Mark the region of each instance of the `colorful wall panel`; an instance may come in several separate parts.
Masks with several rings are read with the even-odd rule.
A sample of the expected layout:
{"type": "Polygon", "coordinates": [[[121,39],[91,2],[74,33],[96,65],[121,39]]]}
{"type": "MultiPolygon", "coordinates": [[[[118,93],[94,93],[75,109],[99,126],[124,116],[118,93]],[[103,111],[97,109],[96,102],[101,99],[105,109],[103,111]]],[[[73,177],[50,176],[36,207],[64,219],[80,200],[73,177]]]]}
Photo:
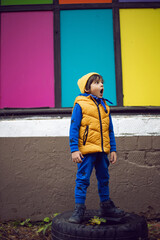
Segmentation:
{"type": "Polygon", "coordinates": [[[19,5],[34,4],[52,4],[53,2],[53,0],[1,0],[1,5],[19,5]]]}
{"type": "Polygon", "coordinates": [[[116,105],[116,96],[115,75],[114,52],[113,30],[112,9],[106,9],[104,10],[79,10],[61,11],[60,17],[61,35],[61,74],[62,96],[62,107],[72,107],[74,102],[75,97],[80,93],[77,84],[77,80],[83,75],[89,72],[97,72],[103,76],[105,82],[104,85],[105,89],[104,96],[109,99],[116,105]]]}
{"type": "Polygon", "coordinates": [[[59,3],[62,4],[73,4],[88,3],[112,3],[112,0],[98,0],[100,1],[94,0],[59,0],[59,3]]]}
{"type": "Polygon", "coordinates": [[[54,65],[53,58],[54,60],[53,43],[53,12],[15,12],[11,13],[2,13],[1,16],[1,90],[0,108],[22,108],[45,107],[54,107],[54,65]]]}
{"type": "Polygon", "coordinates": [[[122,58],[123,88],[124,100],[124,106],[160,106],[159,88],[160,90],[160,63],[159,59],[160,55],[160,9],[120,9],[121,44],[122,58]]]}

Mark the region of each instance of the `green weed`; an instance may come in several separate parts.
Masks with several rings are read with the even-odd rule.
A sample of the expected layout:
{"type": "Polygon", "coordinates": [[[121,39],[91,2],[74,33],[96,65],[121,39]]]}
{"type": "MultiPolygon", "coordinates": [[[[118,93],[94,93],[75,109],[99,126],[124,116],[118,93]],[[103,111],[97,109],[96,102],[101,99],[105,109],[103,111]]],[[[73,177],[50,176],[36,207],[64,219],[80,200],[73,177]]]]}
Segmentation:
{"type": "Polygon", "coordinates": [[[47,234],[46,233],[46,231],[51,231],[52,221],[53,217],[57,216],[59,213],[55,213],[51,218],[49,217],[45,217],[43,221],[41,222],[40,223],[41,226],[40,227],[36,232],[39,233],[43,232],[43,235],[47,234]]]}
{"type": "Polygon", "coordinates": [[[89,224],[92,225],[100,225],[102,223],[106,223],[106,219],[97,217],[98,216],[94,216],[94,218],[92,218],[89,220],[89,224]]]}

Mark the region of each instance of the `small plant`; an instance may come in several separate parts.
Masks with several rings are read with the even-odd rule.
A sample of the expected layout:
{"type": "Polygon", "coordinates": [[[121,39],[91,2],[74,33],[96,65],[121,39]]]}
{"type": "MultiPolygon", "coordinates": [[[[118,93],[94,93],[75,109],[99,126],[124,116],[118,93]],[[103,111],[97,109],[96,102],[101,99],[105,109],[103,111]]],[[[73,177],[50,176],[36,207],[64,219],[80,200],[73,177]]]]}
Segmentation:
{"type": "Polygon", "coordinates": [[[151,239],[156,240],[154,239],[159,240],[160,240],[160,222],[156,221],[151,221],[146,225],[148,225],[149,235],[149,239],[151,239]]]}
{"type": "Polygon", "coordinates": [[[47,230],[50,231],[51,230],[52,222],[52,218],[57,216],[59,213],[55,213],[51,218],[48,217],[44,218],[44,220],[40,223],[41,227],[35,232],[39,233],[43,232],[43,235],[45,235],[47,230]]]}
{"type": "Polygon", "coordinates": [[[27,219],[19,224],[22,226],[32,227],[32,225],[30,221],[30,218],[27,219]]]}
{"type": "Polygon", "coordinates": [[[27,219],[23,221],[17,220],[9,223],[15,227],[23,226],[28,227],[32,227],[32,225],[30,221],[30,218],[27,219]]]}
{"type": "Polygon", "coordinates": [[[98,216],[95,216],[89,220],[89,225],[100,225],[102,223],[106,223],[106,219],[97,217],[98,216]]]}
{"type": "Polygon", "coordinates": [[[42,231],[44,236],[46,233],[46,231],[50,231],[51,229],[52,223],[52,219],[58,215],[60,213],[54,213],[56,214],[52,214],[54,215],[50,217],[46,217],[42,220],[44,221],[37,222],[35,223],[31,223],[30,218],[27,219],[23,221],[16,221],[12,222],[12,225],[15,227],[23,226],[24,227],[34,227],[36,225],[38,229],[37,231],[36,229],[36,233],[41,233],[42,231]]]}
{"type": "Polygon", "coordinates": [[[10,224],[14,226],[12,227],[19,227],[21,223],[21,221],[19,220],[17,220],[9,223],[12,223],[10,224]]]}

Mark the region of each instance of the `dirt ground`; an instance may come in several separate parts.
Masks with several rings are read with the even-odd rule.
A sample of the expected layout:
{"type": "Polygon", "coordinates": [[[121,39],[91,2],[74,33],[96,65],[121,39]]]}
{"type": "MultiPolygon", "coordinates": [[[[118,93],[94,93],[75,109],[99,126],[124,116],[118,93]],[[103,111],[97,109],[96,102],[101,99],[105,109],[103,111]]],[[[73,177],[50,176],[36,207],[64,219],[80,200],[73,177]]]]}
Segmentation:
{"type": "MultiPolygon", "coordinates": [[[[0,223],[0,240],[51,240],[51,231],[49,228],[51,227],[48,227],[44,236],[43,231],[37,234],[37,232],[40,228],[41,227],[39,223],[37,223],[25,224],[28,226],[23,226],[16,222],[12,222],[14,221],[10,222],[0,223]]],[[[157,221],[148,221],[149,236],[149,240],[160,240],[160,221],[156,220],[157,221]]]]}

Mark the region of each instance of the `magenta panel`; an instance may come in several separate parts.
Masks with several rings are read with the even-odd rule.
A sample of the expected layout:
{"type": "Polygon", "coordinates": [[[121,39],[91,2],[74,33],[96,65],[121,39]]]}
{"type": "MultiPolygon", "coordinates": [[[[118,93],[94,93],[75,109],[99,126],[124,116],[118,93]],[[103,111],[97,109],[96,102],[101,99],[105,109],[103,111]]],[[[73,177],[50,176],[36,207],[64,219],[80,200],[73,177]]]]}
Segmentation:
{"type": "Polygon", "coordinates": [[[160,2],[160,0],[119,0],[119,2],[160,2]]]}
{"type": "Polygon", "coordinates": [[[54,107],[55,102],[54,99],[54,75],[53,30],[53,13],[48,11],[46,12],[25,12],[3,13],[1,15],[1,87],[0,91],[1,95],[0,106],[2,108],[24,108],[47,107],[54,107]]]}

